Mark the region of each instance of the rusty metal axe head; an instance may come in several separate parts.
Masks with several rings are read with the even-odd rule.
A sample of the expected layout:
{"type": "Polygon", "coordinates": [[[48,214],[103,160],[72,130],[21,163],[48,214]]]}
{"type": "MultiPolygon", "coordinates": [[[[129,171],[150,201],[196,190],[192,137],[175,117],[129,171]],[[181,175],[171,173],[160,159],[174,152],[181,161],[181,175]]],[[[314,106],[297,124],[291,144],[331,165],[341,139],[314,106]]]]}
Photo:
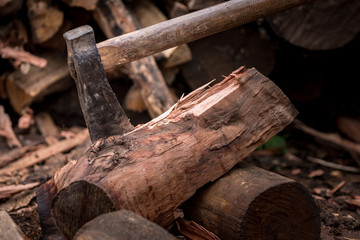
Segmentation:
{"type": "Polygon", "coordinates": [[[80,103],[86,124],[89,130],[90,136],[93,142],[101,138],[105,138],[114,135],[119,135],[132,130],[133,128],[110,86],[105,73],[101,59],[96,44],[93,29],[87,25],[69,31],[63,34],[67,45],[69,70],[76,83],[80,103]]]}

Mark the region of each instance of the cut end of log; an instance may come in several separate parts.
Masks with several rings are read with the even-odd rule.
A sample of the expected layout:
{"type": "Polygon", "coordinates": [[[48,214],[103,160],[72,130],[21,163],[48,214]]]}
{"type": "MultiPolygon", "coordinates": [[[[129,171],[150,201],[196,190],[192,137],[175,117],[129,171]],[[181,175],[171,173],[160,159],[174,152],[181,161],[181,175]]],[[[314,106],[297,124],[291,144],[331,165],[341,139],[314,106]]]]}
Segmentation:
{"type": "Polygon", "coordinates": [[[68,239],[72,239],[78,229],[82,227],[87,222],[104,213],[115,211],[115,208],[107,193],[102,189],[93,184],[91,184],[85,181],[78,181],[72,183],[66,188],[60,191],[55,197],[52,204],[52,213],[55,219],[57,219],[56,223],[57,227],[61,230],[68,239]],[[67,219],[66,222],[62,220],[67,219]]]}
{"type": "Polygon", "coordinates": [[[243,230],[241,235],[246,239],[320,239],[320,219],[316,205],[311,196],[304,186],[297,182],[288,182],[269,189],[254,199],[255,200],[251,203],[242,223],[243,230]],[[269,201],[270,198],[276,201],[269,201]]]}
{"type": "Polygon", "coordinates": [[[238,168],[234,169],[223,177],[199,190],[194,197],[185,204],[185,216],[199,223],[209,230],[216,234],[222,239],[315,239],[320,239],[320,218],[318,210],[313,198],[303,185],[290,179],[284,177],[247,164],[241,163],[238,168]]]}

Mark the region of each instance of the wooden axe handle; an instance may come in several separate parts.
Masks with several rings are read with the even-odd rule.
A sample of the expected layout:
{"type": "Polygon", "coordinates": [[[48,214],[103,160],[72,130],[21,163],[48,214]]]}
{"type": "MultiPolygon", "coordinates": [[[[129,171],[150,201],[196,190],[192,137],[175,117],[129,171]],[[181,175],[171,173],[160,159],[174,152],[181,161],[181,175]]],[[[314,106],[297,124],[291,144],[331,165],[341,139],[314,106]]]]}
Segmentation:
{"type": "Polygon", "coordinates": [[[231,0],[224,3],[220,4],[166,21],[123,35],[115,37],[99,43],[97,45],[103,64],[105,70],[160,52],[166,49],[186,43],[218,33],[232,28],[276,13],[303,4],[313,1],[313,0],[231,0]]]}

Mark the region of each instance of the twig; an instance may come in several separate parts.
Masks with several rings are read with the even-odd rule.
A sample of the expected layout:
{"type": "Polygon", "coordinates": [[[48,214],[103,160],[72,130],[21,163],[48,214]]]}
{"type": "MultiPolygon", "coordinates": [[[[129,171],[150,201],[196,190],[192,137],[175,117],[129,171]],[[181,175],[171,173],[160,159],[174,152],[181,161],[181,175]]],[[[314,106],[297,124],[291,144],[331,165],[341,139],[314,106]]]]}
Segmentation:
{"type": "Polygon", "coordinates": [[[310,157],[312,156],[307,156],[307,160],[317,164],[331,168],[340,170],[355,173],[360,173],[360,169],[355,167],[345,166],[338,164],[330,162],[328,162],[324,160],[318,158],[310,157]]]}
{"type": "Polygon", "coordinates": [[[87,128],[76,134],[74,138],[70,139],[63,140],[50,146],[42,148],[29,154],[29,155],[22,158],[10,164],[6,167],[0,170],[0,174],[5,173],[10,173],[13,171],[29,167],[41,162],[45,160],[51,156],[71,149],[78,145],[82,144],[89,136],[87,128]]]}
{"type": "MultiPolygon", "coordinates": [[[[296,128],[302,131],[307,134],[311,135],[322,140],[329,142],[346,149],[351,152],[354,152],[360,155],[360,144],[358,144],[349,140],[343,138],[337,134],[331,133],[324,133],[316,130],[305,125],[305,124],[298,120],[294,120],[293,124],[295,128],[296,128]]],[[[357,161],[356,162],[359,164],[357,161]]]]}
{"type": "Polygon", "coordinates": [[[336,192],[345,185],[346,181],[342,181],[334,187],[331,191],[333,194],[336,192]]]}
{"type": "Polygon", "coordinates": [[[32,145],[28,145],[20,148],[16,148],[9,151],[0,155],[0,167],[2,167],[6,165],[16,159],[19,158],[27,152],[36,150],[39,146],[32,145]]]}
{"type": "Polygon", "coordinates": [[[4,46],[0,42],[0,54],[2,58],[9,58],[14,59],[20,62],[26,62],[38,67],[43,68],[47,65],[47,60],[43,58],[41,58],[31,54],[31,53],[21,50],[17,50],[13,48],[4,46]]]}
{"type": "Polygon", "coordinates": [[[28,189],[31,189],[39,185],[41,183],[37,182],[33,182],[35,183],[31,183],[23,185],[13,185],[5,186],[0,188],[0,199],[7,198],[15,194],[28,189]]]}

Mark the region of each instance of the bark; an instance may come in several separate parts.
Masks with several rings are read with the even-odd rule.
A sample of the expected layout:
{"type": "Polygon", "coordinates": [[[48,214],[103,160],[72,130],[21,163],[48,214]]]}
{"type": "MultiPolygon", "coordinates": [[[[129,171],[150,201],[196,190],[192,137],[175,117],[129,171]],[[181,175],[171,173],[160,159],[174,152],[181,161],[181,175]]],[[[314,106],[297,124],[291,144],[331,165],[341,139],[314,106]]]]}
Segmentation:
{"type": "Polygon", "coordinates": [[[284,177],[244,163],[240,163],[238,167],[216,181],[207,185],[199,190],[184,206],[185,217],[192,219],[217,235],[223,240],[232,239],[300,239],[306,240],[314,239],[320,239],[320,221],[318,209],[313,199],[305,187],[299,183],[284,177]]]}
{"type": "Polygon", "coordinates": [[[125,210],[121,210],[115,212],[104,214],[97,217],[91,221],[85,224],[82,228],[78,230],[73,240],[82,240],[80,239],[95,240],[99,239],[106,240],[138,240],[142,239],[155,240],[176,240],[176,238],[166,231],[166,230],[144,218],[130,211],[125,210]]]}
{"type": "Polygon", "coordinates": [[[54,178],[39,188],[37,194],[40,216],[47,223],[51,221],[51,211],[58,228],[68,237],[72,237],[83,224],[102,213],[122,209],[128,209],[166,228],[174,221],[174,210],[194,194],[196,190],[208,182],[213,181],[228,171],[252,151],[282,129],[293,120],[297,112],[288,99],[271,81],[253,69],[240,68],[220,83],[208,89],[207,85],[198,89],[182,99],[168,111],[145,125],[139,126],[132,131],[121,136],[114,136],[98,141],[76,162],[70,162],[55,174],[54,178]]]}

